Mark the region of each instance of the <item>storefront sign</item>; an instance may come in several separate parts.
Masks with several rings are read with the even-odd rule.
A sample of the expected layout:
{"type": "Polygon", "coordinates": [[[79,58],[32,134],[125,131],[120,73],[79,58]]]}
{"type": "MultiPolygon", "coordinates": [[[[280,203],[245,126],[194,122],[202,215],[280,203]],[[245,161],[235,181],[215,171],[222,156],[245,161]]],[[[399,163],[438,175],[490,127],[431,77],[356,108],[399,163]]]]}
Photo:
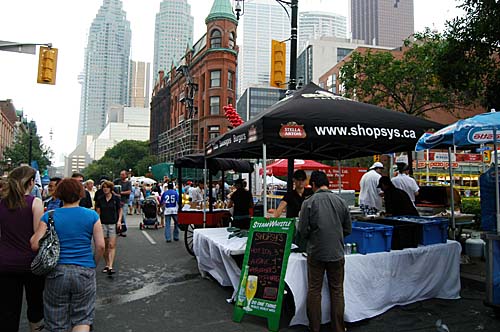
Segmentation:
{"type": "Polygon", "coordinates": [[[268,319],[268,330],[273,331],[278,331],[285,283],[285,275],[295,227],[295,218],[253,218],[249,231],[245,254],[243,262],[242,271],[232,319],[236,322],[240,322],[245,314],[249,314],[266,318],[268,319]]]}

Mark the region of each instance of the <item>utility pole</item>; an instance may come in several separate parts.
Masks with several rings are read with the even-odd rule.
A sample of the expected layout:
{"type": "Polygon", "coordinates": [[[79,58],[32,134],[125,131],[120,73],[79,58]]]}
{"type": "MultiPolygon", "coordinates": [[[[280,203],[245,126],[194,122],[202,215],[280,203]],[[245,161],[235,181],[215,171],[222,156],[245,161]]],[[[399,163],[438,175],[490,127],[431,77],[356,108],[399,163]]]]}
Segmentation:
{"type": "Polygon", "coordinates": [[[291,5],[291,23],[290,58],[290,65],[289,82],[288,89],[291,91],[297,90],[296,89],[297,80],[296,82],[297,69],[297,50],[298,28],[297,20],[298,14],[298,0],[291,0],[290,7],[291,5]]]}

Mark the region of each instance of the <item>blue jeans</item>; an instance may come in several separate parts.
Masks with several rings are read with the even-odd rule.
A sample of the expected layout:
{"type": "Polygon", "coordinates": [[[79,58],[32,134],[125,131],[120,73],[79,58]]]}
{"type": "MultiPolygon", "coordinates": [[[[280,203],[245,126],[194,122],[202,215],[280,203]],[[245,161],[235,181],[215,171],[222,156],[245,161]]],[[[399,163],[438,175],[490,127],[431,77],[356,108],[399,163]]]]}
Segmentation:
{"type": "Polygon", "coordinates": [[[174,226],[173,237],[175,241],[179,240],[179,235],[178,216],[176,215],[165,215],[165,237],[166,241],[171,241],[171,229],[170,225],[171,223],[171,219],[175,220],[174,221],[174,226]]]}
{"type": "Polygon", "coordinates": [[[126,218],[128,211],[128,204],[126,203],[125,202],[122,206],[122,224],[125,224],[126,226],[126,218]]]}

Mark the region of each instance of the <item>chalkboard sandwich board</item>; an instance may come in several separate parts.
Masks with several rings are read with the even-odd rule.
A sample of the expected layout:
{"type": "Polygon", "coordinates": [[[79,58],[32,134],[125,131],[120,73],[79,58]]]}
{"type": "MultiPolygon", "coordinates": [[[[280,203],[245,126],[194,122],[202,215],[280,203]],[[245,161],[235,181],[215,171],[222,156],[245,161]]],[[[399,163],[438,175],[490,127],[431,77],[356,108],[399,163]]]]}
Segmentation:
{"type": "Polygon", "coordinates": [[[295,227],[295,218],[261,218],[253,218],[250,226],[238,291],[233,316],[234,322],[240,322],[245,314],[249,314],[267,318],[269,331],[278,331],[285,281],[285,275],[295,227]]]}

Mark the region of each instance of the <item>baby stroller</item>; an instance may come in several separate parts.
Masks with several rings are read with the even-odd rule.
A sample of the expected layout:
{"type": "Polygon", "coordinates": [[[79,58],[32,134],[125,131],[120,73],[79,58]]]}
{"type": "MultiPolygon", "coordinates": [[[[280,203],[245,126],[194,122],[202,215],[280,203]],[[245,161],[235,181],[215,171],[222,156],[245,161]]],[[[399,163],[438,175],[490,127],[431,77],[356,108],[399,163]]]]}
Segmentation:
{"type": "Polygon", "coordinates": [[[159,225],[159,222],[157,218],[158,204],[156,197],[150,196],[145,199],[142,208],[143,221],[141,221],[139,225],[141,230],[151,227],[158,229],[159,225]]]}

